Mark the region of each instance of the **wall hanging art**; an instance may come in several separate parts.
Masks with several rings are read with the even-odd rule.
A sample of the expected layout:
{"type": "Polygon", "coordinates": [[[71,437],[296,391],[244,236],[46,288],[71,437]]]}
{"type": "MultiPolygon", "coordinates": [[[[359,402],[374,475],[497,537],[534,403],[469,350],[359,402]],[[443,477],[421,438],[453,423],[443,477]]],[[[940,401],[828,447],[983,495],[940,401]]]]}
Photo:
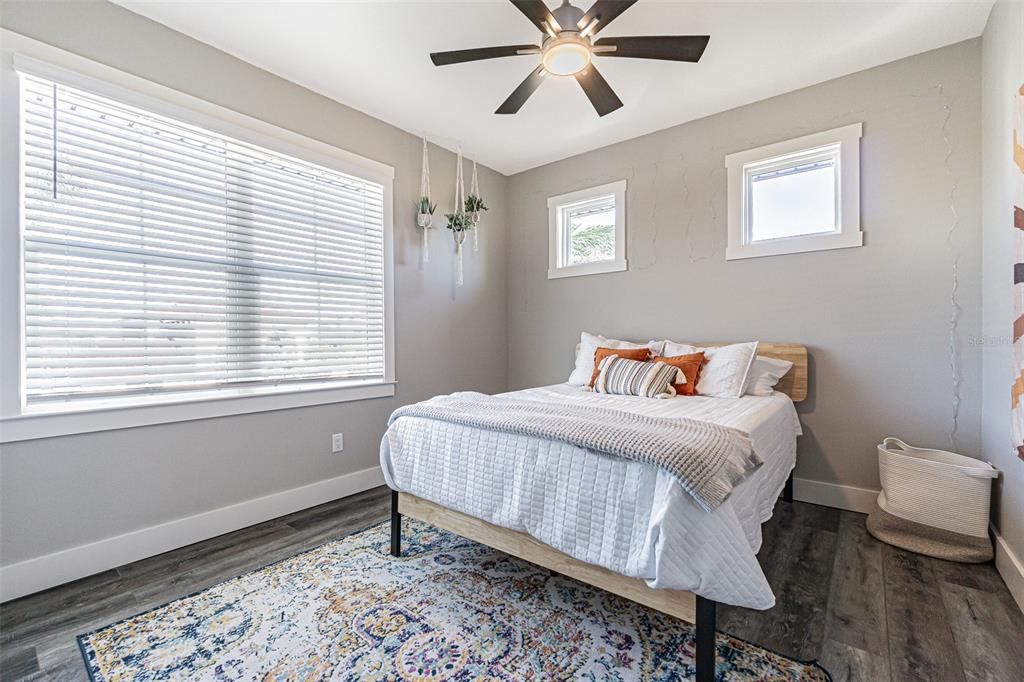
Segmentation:
{"type": "Polygon", "coordinates": [[[1014,316],[1012,336],[1013,341],[1014,382],[1011,389],[1012,431],[1015,446],[1018,456],[1024,461],[1024,81],[1014,94],[1014,126],[1012,143],[1014,204],[1012,208],[1012,228],[1015,232],[1016,250],[1013,279],[1014,293],[1014,316]]]}

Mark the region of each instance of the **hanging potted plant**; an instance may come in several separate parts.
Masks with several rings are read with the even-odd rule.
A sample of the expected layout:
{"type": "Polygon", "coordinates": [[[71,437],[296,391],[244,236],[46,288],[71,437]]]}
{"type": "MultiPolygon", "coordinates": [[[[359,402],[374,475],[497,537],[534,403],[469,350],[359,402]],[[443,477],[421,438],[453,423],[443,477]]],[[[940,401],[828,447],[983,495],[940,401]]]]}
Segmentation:
{"type": "Polygon", "coordinates": [[[421,228],[428,228],[432,226],[432,217],[436,209],[436,203],[431,202],[428,196],[421,196],[416,204],[417,208],[417,225],[421,228]]]}
{"type": "MultiPolygon", "coordinates": [[[[455,181],[455,195],[453,204],[454,208],[453,212],[444,214],[447,220],[447,228],[452,232],[456,248],[456,259],[457,263],[456,278],[456,286],[462,286],[464,281],[463,274],[463,244],[467,232],[473,229],[475,224],[469,209],[470,204],[469,199],[465,194],[462,165],[463,158],[461,148],[457,154],[455,181]]],[[[476,207],[476,201],[471,204],[476,207]]]]}
{"type": "MultiPolygon", "coordinates": [[[[472,223],[474,228],[478,228],[481,218],[482,211],[488,210],[482,199],[479,187],[478,175],[476,162],[474,160],[473,164],[470,194],[466,196],[464,204],[465,212],[471,217],[472,223]]],[[[474,229],[474,252],[479,251],[479,229],[474,229]]]]}
{"type": "Polygon", "coordinates": [[[471,216],[466,212],[458,210],[452,213],[445,214],[448,222],[447,227],[452,232],[456,247],[456,257],[457,261],[456,282],[457,286],[462,286],[464,282],[462,248],[467,232],[473,229],[473,224],[471,216]]]}
{"type": "Polygon", "coordinates": [[[432,225],[432,217],[436,208],[436,204],[430,200],[430,179],[428,150],[426,139],[422,138],[422,157],[420,191],[419,199],[416,203],[417,217],[417,226],[422,229],[422,255],[423,263],[429,262],[429,231],[432,225]]]}
{"type": "Polygon", "coordinates": [[[462,234],[464,239],[464,233],[473,228],[473,222],[471,216],[463,211],[458,211],[451,213],[446,213],[445,216],[448,222],[446,227],[451,230],[457,235],[462,234]]]}
{"type": "Polygon", "coordinates": [[[469,215],[474,227],[480,222],[481,216],[481,212],[488,210],[481,197],[474,194],[470,194],[466,197],[465,204],[465,213],[469,215]]]}

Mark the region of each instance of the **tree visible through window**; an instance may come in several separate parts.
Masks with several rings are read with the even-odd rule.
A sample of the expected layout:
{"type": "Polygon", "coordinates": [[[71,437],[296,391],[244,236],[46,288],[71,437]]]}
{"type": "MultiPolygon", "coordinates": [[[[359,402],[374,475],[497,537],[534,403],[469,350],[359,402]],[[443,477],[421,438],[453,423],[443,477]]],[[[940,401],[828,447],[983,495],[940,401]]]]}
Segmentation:
{"type": "Polygon", "coordinates": [[[569,211],[569,223],[570,261],[571,265],[613,260],[615,255],[614,205],[604,205],[577,212],[569,211]]]}

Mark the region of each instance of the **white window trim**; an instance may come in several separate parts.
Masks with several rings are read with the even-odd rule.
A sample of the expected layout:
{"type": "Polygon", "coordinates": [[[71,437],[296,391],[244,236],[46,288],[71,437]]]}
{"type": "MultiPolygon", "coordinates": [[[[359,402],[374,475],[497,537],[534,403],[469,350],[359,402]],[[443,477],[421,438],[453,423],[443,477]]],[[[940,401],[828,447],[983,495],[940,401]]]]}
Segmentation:
{"type": "Polygon", "coordinates": [[[626,210],[625,199],[627,183],[626,179],[547,198],[549,217],[549,261],[548,278],[552,279],[624,271],[628,269],[626,257],[626,210]],[[569,266],[559,266],[562,246],[561,207],[567,204],[577,203],[613,194],[615,195],[615,256],[613,260],[569,266]]]}
{"type": "Polygon", "coordinates": [[[26,411],[23,403],[22,254],[20,246],[21,215],[20,154],[0,154],[0,377],[0,443],[90,432],[383,397],[394,396],[396,383],[394,330],[393,167],[344,150],[41,43],[5,29],[0,29],[0,97],[2,101],[0,147],[6,150],[20,149],[20,104],[18,71],[84,89],[274,150],[380,183],[384,188],[384,216],[385,376],[383,381],[324,382],[301,385],[269,385],[151,397],[138,397],[83,401],[64,410],[26,411]]]}
{"type": "Polygon", "coordinates": [[[862,135],[862,123],[858,123],[728,155],[724,161],[727,169],[728,229],[727,260],[732,260],[818,251],[863,246],[863,236],[860,223],[860,139],[862,135]],[[749,205],[746,179],[748,167],[788,155],[830,146],[839,145],[839,157],[836,169],[837,178],[838,230],[830,233],[789,237],[751,242],[748,237],[749,205]]]}

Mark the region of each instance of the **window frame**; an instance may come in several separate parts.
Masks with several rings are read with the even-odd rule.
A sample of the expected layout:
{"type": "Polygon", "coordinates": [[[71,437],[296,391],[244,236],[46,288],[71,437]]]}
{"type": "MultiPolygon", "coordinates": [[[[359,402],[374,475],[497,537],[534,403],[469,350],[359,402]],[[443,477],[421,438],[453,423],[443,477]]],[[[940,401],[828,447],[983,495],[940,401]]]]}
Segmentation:
{"type": "Polygon", "coordinates": [[[0,375],[0,443],[54,436],[383,397],[394,396],[396,388],[394,298],[393,199],[394,168],[248,116],[3,30],[4,46],[0,77],[0,91],[3,95],[0,135],[3,148],[19,150],[17,154],[5,154],[0,164],[2,203],[0,235],[0,327],[0,375]],[[383,262],[385,371],[383,380],[325,380],[291,384],[268,384],[149,396],[132,396],[76,401],[45,409],[26,410],[24,390],[25,381],[24,278],[20,168],[22,163],[21,72],[92,92],[284,154],[378,183],[383,186],[383,262]]]}
{"type": "Polygon", "coordinates": [[[548,279],[560,278],[625,271],[629,268],[626,256],[626,198],[627,180],[621,180],[547,198],[549,226],[549,260],[548,279]],[[565,265],[564,257],[568,249],[568,236],[565,231],[564,218],[565,210],[574,206],[602,199],[610,195],[614,197],[615,225],[615,254],[613,259],[609,260],[573,265],[565,265]]]}
{"type": "Polygon", "coordinates": [[[862,123],[856,123],[846,126],[727,155],[724,160],[727,171],[728,232],[726,260],[733,260],[855,247],[864,245],[860,222],[860,139],[862,135],[862,123]],[[837,227],[835,231],[760,240],[752,240],[751,176],[769,169],[778,170],[802,163],[813,154],[820,157],[834,156],[836,183],[836,217],[837,227]]]}

